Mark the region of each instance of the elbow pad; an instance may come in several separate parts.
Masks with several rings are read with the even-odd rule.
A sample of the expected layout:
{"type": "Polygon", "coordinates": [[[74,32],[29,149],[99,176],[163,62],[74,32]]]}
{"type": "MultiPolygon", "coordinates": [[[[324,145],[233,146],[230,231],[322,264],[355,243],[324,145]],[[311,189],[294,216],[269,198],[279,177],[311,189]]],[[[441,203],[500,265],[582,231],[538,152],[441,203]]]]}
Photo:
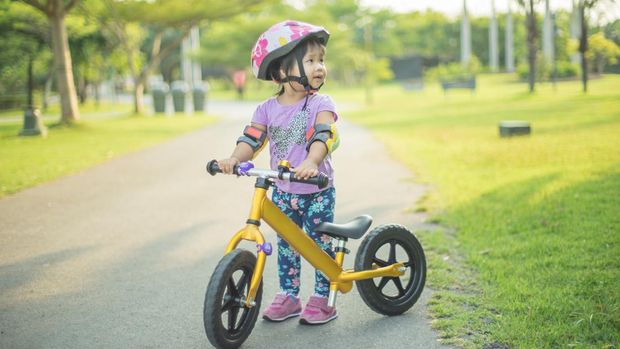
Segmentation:
{"type": "Polygon", "coordinates": [[[238,138],[237,143],[243,142],[247,144],[251,147],[254,152],[254,158],[257,156],[267,143],[266,141],[267,133],[255,127],[251,126],[246,126],[242,136],[238,138]]]}
{"type": "Polygon", "coordinates": [[[317,124],[312,128],[308,132],[306,136],[307,142],[306,151],[309,151],[310,147],[314,142],[319,141],[325,144],[327,148],[328,154],[330,154],[339,147],[340,141],[336,127],[334,123],[330,124],[317,124]]]}

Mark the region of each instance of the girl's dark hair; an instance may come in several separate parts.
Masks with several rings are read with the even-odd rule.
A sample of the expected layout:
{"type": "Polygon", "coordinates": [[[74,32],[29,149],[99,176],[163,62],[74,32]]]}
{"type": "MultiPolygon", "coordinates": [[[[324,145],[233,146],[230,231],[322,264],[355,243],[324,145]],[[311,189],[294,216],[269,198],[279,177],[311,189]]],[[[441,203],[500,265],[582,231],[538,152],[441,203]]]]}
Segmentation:
{"type": "Polygon", "coordinates": [[[303,57],[307,52],[310,45],[324,48],[323,43],[314,37],[310,37],[302,42],[290,52],[286,55],[275,60],[270,64],[267,70],[267,76],[274,80],[276,82],[280,84],[280,89],[275,95],[280,96],[285,92],[282,80],[283,79],[280,75],[280,70],[284,71],[287,75],[293,68],[297,62],[296,58],[298,53],[303,57]]]}

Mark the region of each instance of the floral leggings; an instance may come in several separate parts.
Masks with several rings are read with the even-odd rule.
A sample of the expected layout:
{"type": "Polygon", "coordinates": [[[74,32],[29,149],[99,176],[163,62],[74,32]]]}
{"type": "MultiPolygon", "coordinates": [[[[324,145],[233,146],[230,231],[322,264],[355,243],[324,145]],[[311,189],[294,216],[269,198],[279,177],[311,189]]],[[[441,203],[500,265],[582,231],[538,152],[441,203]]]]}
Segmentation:
{"type": "MultiPolygon", "coordinates": [[[[315,227],[322,222],[334,222],[335,191],[333,187],[320,192],[308,194],[293,194],[282,191],[276,187],[273,192],[272,200],[280,209],[300,227],[318,244],[320,248],[334,258],[335,254],[332,248],[331,236],[314,232],[315,227]]],[[[292,248],[287,242],[278,236],[278,268],[281,291],[295,296],[299,296],[300,274],[301,262],[299,253],[292,248]]],[[[315,270],[315,294],[326,297],[329,293],[329,281],[320,271],[315,270]]]]}

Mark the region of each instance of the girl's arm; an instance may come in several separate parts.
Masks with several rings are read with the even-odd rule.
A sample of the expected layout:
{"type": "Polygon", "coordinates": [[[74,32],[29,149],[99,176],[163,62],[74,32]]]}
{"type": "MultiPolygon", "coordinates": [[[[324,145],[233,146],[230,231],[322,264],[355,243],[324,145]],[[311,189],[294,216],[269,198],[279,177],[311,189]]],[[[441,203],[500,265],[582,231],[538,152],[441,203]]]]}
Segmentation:
{"type": "MultiPolygon", "coordinates": [[[[231,156],[227,159],[219,160],[218,163],[219,166],[222,171],[227,174],[232,174],[234,166],[239,164],[241,162],[245,162],[250,160],[253,158],[254,152],[251,146],[244,142],[239,142],[235,148],[231,156]]],[[[252,126],[266,132],[268,128],[264,125],[253,123],[251,123],[252,126]]]]}
{"type": "MultiPolygon", "coordinates": [[[[299,179],[307,179],[310,177],[318,175],[318,167],[325,158],[328,152],[326,146],[321,142],[314,142],[310,147],[307,158],[298,166],[295,169],[295,177],[299,179]]],[[[322,111],[317,114],[315,124],[331,124],[335,122],[335,118],[333,113],[329,111],[322,111]]]]}

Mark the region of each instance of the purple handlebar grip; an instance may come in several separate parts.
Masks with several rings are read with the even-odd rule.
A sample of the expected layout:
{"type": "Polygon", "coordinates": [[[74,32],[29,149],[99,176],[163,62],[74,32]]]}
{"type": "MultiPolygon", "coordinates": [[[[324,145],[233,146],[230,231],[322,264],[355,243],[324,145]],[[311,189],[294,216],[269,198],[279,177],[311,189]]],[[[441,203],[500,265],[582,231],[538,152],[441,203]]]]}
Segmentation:
{"type": "Polygon", "coordinates": [[[239,164],[238,171],[237,171],[239,176],[249,176],[248,171],[254,168],[254,164],[251,162],[243,162],[239,164]]]}

